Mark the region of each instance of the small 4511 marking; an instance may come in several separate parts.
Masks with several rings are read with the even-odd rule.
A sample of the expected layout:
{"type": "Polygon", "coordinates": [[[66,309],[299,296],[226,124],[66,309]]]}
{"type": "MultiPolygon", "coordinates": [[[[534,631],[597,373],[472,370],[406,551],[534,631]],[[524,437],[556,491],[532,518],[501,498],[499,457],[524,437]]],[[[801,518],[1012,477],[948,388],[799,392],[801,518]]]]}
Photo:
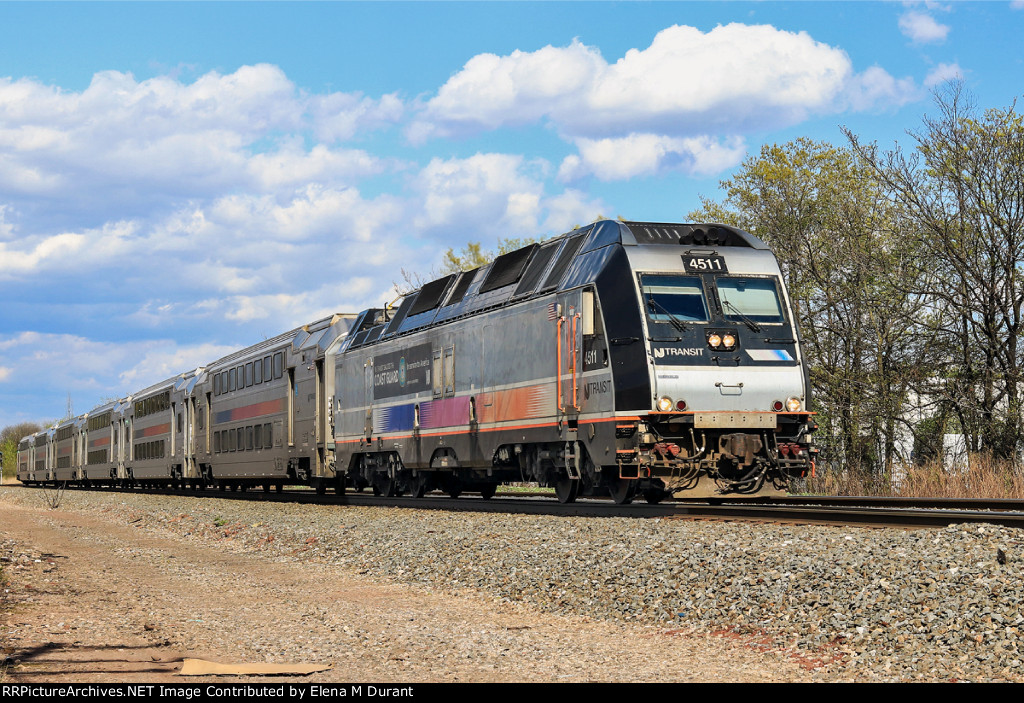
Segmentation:
{"type": "Polygon", "coordinates": [[[721,256],[694,256],[684,255],[682,258],[686,272],[708,273],[713,272],[728,272],[726,264],[724,260],[721,256]]]}

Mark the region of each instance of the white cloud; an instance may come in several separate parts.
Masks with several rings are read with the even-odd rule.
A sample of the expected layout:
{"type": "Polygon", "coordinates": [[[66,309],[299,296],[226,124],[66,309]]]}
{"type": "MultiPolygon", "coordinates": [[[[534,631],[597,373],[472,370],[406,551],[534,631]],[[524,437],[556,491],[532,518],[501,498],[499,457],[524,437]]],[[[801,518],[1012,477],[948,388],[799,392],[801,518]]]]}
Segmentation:
{"type": "Polygon", "coordinates": [[[237,347],[205,343],[181,347],[171,340],[154,340],[133,344],[135,355],[132,359],[134,363],[117,375],[123,387],[133,392],[153,384],[210,363],[231,352],[236,351],[237,347]]]}
{"type": "Polygon", "coordinates": [[[487,54],[474,57],[429,100],[406,133],[416,143],[435,136],[456,136],[499,127],[548,120],[569,138],[623,137],[636,131],[678,137],[736,133],[795,124],[813,113],[831,113],[849,106],[848,91],[857,89],[858,76],[845,52],[812,39],[808,34],[783,31],[770,26],[728,24],[705,33],[690,26],[674,26],[660,31],[647,49],[632,49],[612,65],[594,48],[575,42],[564,48],[547,47],[535,52],[517,52],[501,57],[487,54]]]}
{"type": "Polygon", "coordinates": [[[32,389],[36,393],[53,396],[61,405],[53,413],[63,413],[65,394],[71,392],[77,412],[81,413],[101,403],[103,398],[124,395],[221,357],[237,347],[209,343],[183,344],[172,339],[130,340],[107,342],[70,334],[43,333],[28,331],[0,338],[0,348],[4,353],[6,374],[1,379],[32,389]]]}
{"type": "Polygon", "coordinates": [[[871,66],[852,80],[844,99],[850,108],[857,110],[868,110],[882,106],[898,106],[923,98],[923,93],[911,78],[896,79],[878,66],[871,66]]]}
{"type": "Polygon", "coordinates": [[[317,144],[307,151],[298,138],[286,139],[275,152],[254,155],[248,161],[247,168],[253,179],[253,186],[259,190],[272,191],[285,187],[291,187],[316,181],[354,182],[363,177],[378,174],[385,170],[385,162],[361,150],[332,150],[322,144],[317,144]]]}
{"type": "Polygon", "coordinates": [[[938,23],[932,16],[924,12],[910,10],[902,15],[899,20],[898,25],[901,32],[916,44],[941,42],[945,40],[950,30],[949,26],[938,23]]]}
{"type": "MultiPolygon", "coordinates": [[[[433,159],[414,179],[413,186],[420,194],[420,205],[412,222],[416,228],[428,231],[446,230],[459,223],[471,233],[466,239],[475,240],[481,237],[514,236],[536,233],[540,199],[543,193],[543,183],[528,174],[530,166],[521,155],[480,154],[464,159],[433,159]]],[[[533,168],[544,168],[538,164],[534,164],[533,168]]]]}
{"type": "Polygon", "coordinates": [[[215,196],[248,188],[287,188],[311,179],[330,184],[349,183],[364,175],[380,173],[387,165],[365,152],[338,148],[332,144],[401,120],[405,105],[393,94],[375,100],[358,94],[338,93],[311,96],[299,90],[276,65],[244,66],[230,74],[209,73],[188,84],[165,75],[138,82],[131,74],[112,71],[97,73],[83,92],[66,91],[29,79],[0,78],[0,187],[10,202],[42,197],[61,197],[64,211],[102,212],[108,218],[127,203],[144,213],[179,198],[215,196]],[[302,140],[311,137],[318,141],[306,150],[302,140]]]}
{"type": "Polygon", "coordinates": [[[543,232],[564,232],[576,226],[593,221],[599,214],[608,213],[608,205],[599,199],[591,197],[583,191],[572,189],[567,189],[561,194],[543,199],[543,206],[547,213],[543,226],[543,232]]]}
{"type": "Polygon", "coordinates": [[[652,134],[631,134],[626,137],[615,139],[579,139],[575,141],[580,155],[571,155],[564,160],[559,170],[559,180],[570,182],[586,176],[593,176],[603,181],[618,180],[670,171],[681,171],[690,175],[702,176],[720,172],[741,162],[746,150],[743,139],[737,136],[723,141],[704,136],[698,137],[668,137],[652,134]]]}
{"type": "Polygon", "coordinates": [[[689,26],[673,26],[660,31],[646,49],[630,49],[620,60],[609,64],[595,48],[576,41],[565,47],[548,46],[533,52],[516,51],[503,57],[485,53],[472,58],[427,101],[405,132],[414,145],[435,137],[458,137],[498,128],[546,122],[580,150],[562,162],[558,176],[565,182],[590,173],[608,181],[676,170],[692,175],[707,175],[735,164],[741,158],[742,134],[794,125],[813,115],[889,107],[922,97],[911,78],[897,79],[876,65],[858,74],[844,50],[814,40],[808,33],[783,31],[771,26],[732,23],[704,32],[689,26]]]}
{"type": "Polygon", "coordinates": [[[376,128],[383,125],[397,123],[402,119],[405,109],[404,103],[394,94],[384,95],[378,101],[357,94],[333,93],[325,96],[310,96],[307,110],[311,116],[315,135],[318,139],[328,142],[351,139],[360,132],[376,128]]]}
{"type": "Polygon", "coordinates": [[[931,88],[948,81],[960,79],[964,77],[964,70],[956,63],[948,64],[944,63],[940,63],[928,73],[924,81],[925,86],[931,88]]]}
{"type": "Polygon", "coordinates": [[[14,371],[9,367],[4,367],[0,366],[0,382],[6,381],[11,375],[14,371]]]}

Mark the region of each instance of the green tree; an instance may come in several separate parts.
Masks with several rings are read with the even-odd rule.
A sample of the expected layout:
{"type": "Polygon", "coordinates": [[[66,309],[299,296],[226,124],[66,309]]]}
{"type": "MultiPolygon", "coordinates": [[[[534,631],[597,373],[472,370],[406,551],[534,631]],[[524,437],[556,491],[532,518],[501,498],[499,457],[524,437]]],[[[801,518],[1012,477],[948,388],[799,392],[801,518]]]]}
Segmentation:
{"type": "Polygon", "coordinates": [[[896,438],[903,419],[902,409],[923,362],[917,319],[925,310],[924,298],[908,294],[908,283],[921,275],[920,262],[899,236],[903,213],[887,199],[872,171],[851,150],[803,138],[783,145],[767,145],[744,162],[736,176],[719,184],[726,195],[721,203],[702,198],[702,209],[689,215],[691,220],[732,223],[762,238],[774,249],[787,280],[791,299],[804,340],[816,410],[820,413],[818,442],[826,448],[825,458],[847,468],[867,470],[890,464],[898,455],[896,438]]]}
{"type": "Polygon", "coordinates": [[[4,427],[0,432],[0,451],[3,455],[2,471],[4,479],[12,477],[16,474],[17,460],[17,447],[20,440],[24,437],[42,430],[42,426],[36,423],[26,422],[4,427]]]}

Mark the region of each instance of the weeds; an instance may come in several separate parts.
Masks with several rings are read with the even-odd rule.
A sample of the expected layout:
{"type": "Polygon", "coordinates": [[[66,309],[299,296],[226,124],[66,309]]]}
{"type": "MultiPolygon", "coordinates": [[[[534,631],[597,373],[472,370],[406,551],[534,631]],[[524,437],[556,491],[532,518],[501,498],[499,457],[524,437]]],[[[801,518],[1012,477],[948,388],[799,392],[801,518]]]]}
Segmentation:
{"type": "Polygon", "coordinates": [[[938,461],[920,465],[896,465],[890,473],[864,475],[851,472],[821,471],[816,477],[807,480],[807,492],[814,494],[909,497],[922,497],[1024,499],[1024,470],[1006,461],[994,459],[987,455],[970,455],[966,466],[954,468],[943,467],[938,461]]]}
{"type": "Polygon", "coordinates": [[[47,490],[44,495],[44,499],[46,504],[49,509],[54,510],[58,509],[61,505],[64,495],[66,484],[67,483],[63,482],[51,490],[47,490]]]}

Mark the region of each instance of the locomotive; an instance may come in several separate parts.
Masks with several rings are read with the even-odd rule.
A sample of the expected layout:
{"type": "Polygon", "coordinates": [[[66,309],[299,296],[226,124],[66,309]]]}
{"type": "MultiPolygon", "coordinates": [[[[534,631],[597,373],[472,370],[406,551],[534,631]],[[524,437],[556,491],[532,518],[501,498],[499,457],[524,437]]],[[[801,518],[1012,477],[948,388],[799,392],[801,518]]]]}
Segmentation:
{"type": "Polygon", "coordinates": [[[745,231],[719,224],[671,224],[603,220],[499,256],[486,266],[441,277],[404,296],[399,304],[321,319],[162,382],[20,441],[18,477],[25,484],[222,486],[240,490],[306,484],[320,492],[371,489],[378,495],[476,492],[489,499],[503,482],[534,482],[554,488],[559,502],[571,502],[581,495],[608,495],[622,505],[640,495],[652,503],[674,494],[703,495],[785,490],[790,481],[814,470],[809,384],[798,329],[776,258],[763,241],[745,231]]]}

